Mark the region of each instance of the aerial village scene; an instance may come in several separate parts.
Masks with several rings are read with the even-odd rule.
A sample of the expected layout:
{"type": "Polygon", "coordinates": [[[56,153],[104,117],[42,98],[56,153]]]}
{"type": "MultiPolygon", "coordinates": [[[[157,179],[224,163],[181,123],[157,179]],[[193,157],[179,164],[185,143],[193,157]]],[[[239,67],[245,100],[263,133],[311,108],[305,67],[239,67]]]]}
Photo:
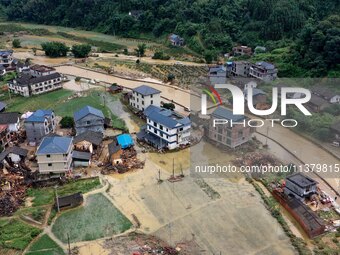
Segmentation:
{"type": "MultiPolygon", "coordinates": [[[[334,114],[325,128],[306,121],[301,129],[286,128],[278,124],[273,129],[267,125],[256,127],[236,125],[228,128],[215,128],[213,117],[238,122],[254,117],[248,110],[242,115],[233,115],[231,94],[219,90],[223,103],[216,102],[208,96],[208,115],[202,116],[200,102],[203,91],[215,84],[233,84],[246,93],[248,86],[252,87],[254,109],[263,110],[270,108],[273,86],[280,90],[293,85],[278,77],[279,69],[273,62],[258,60],[268,50],[259,44],[255,49],[239,43],[213,63],[206,63],[189,54],[156,58],[160,46],[183,51],[186,47],[185,39],[174,33],[167,35],[165,46],[149,41],[127,39],[86,31],[69,30],[51,26],[2,23],[0,59],[1,80],[0,85],[0,255],[23,254],[129,254],[133,255],[160,254],[340,254],[340,226],[339,171],[332,175],[321,171],[299,172],[299,166],[318,163],[332,165],[339,170],[340,156],[340,120],[337,110],[340,104],[340,91],[317,81],[311,88],[311,98],[306,108],[321,120],[324,112],[334,114]],[[210,164],[215,162],[236,167],[266,165],[287,167],[290,171],[277,173],[234,173],[227,176],[194,176],[193,163],[210,164]],[[124,46],[114,50],[100,50],[110,46],[111,40],[124,46]],[[321,129],[320,133],[304,132],[309,124],[321,129]],[[56,43],[62,53],[56,57],[53,52],[56,43]],[[95,39],[86,42],[84,36],[95,39]]],[[[300,93],[291,93],[288,98],[300,98],[300,93]]],[[[129,14],[139,17],[137,11],[129,14]]],[[[274,113],[276,119],[284,118],[274,113]]]]}

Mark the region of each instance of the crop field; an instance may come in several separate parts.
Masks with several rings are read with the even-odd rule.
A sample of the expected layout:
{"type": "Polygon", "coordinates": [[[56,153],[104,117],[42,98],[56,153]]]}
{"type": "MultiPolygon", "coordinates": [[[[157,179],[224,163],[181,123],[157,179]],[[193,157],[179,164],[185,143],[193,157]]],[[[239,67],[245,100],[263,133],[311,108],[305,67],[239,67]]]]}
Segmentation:
{"type": "Polygon", "coordinates": [[[65,254],[63,250],[59,247],[57,243],[56,243],[46,234],[44,235],[42,235],[38,240],[33,243],[28,252],[25,253],[28,255],[63,255],[65,254]]]}
{"type": "Polygon", "coordinates": [[[86,241],[98,239],[104,237],[110,236],[124,232],[130,228],[132,224],[103,194],[96,194],[88,197],[83,207],[82,207],[62,213],[60,217],[56,220],[54,225],[52,226],[52,230],[56,237],[66,244],[67,241],[67,235],[69,235],[71,242],[86,241]]]}
{"type": "Polygon", "coordinates": [[[35,237],[40,234],[41,230],[24,223],[20,220],[14,219],[7,219],[3,218],[5,219],[0,219],[0,249],[7,249],[24,250],[33,239],[35,237]]]}

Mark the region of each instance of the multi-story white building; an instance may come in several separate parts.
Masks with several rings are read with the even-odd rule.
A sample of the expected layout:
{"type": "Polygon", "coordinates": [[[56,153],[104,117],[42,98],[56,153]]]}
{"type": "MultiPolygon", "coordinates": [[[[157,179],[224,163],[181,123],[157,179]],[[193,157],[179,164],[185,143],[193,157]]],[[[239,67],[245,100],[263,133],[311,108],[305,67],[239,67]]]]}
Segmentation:
{"type": "Polygon", "coordinates": [[[153,105],[159,107],[160,107],[160,100],[161,102],[160,95],[160,91],[151,87],[144,85],[143,85],[133,89],[131,98],[130,99],[130,105],[135,108],[141,111],[144,111],[148,106],[153,105]]]}
{"type": "Polygon", "coordinates": [[[37,65],[30,67],[30,74],[26,74],[22,73],[21,76],[15,79],[8,84],[10,92],[15,94],[19,94],[23,96],[28,97],[32,95],[36,95],[63,88],[62,87],[62,77],[60,73],[56,72],[54,68],[49,67],[45,66],[40,66],[37,65]]]}
{"type": "Polygon", "coordinates": [[[155,147],[159,149],[166,148],[171,150],[190,143],[191,120],[187,117],[185,117],[173,111],[150,105],[144,112],[145,117],[146,115],[147,123],[146,128],[143,135],[144,135],[143,139],[150,143],[155,147]]]}
{"type": "Polygon", "coordinates": [[[275,80],[277,77],[278,70],[276,69],[274,65],[266,62],[260,61],[262,62],[257,62],[257,63],[250,66],[249,72],[250,76],[264,81],[267,82],[275,80]]]}
{"type": "Polygon", "coordinates": [[[43,174],[63,174],[68,171],[72,170],[72,161],[73,141],[72,143],[73,137],[50,136],[46,136],[42,141],[37,150],[36,154],[39,168],[39,172],[43,174]]]}

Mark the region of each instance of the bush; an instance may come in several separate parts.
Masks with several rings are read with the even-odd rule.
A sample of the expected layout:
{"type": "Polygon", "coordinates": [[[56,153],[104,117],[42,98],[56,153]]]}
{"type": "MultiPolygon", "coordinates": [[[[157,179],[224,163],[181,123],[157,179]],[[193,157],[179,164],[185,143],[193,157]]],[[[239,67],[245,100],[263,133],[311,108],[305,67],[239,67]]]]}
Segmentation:
{"type": "Polygon", "coordinates": [[[160,51],[156,51],[153,56],[152,59],[168,60],[170,59],[170,56],[165,54],[164,53],[160,51]]]}
{"type": "Polygon", "coordinates": [[[78,58],[83,58],[88,57],[89,54],[91,50],[91,46],[88,44],[80,44],[78,45],[74,45],[72,46],[72,50],[71,50],[75,57],[78,58]]]}
{"type": "Polygon", "coordinates": [[[51,57],[61,57],[66,56],[69,49],[64,43],[58,42],[47,42],[42,44],[41,45],[44,52],[45,50],[45,55],[51,57]]]}
{"type": "Polygon", "coordinates": [[[14,48],[21,48],[21,41],[18,39],[14,39],[12,42],[13,49],[14,48]]]}
{"type": "Polygon", "coordinates": [[[163,108],[171,110],[174,110],[175,109],[175,105],[172,103],[163,103],[162,107],[163,105],[163,108]]]}
{"type": "Polygon", "coordinates": [[[74,124],[74,120],[73,118],[69,116],[65,116],[65,118],[64,116],[60,122],[61,127],[64,128],[73,128],[74,124]]]}

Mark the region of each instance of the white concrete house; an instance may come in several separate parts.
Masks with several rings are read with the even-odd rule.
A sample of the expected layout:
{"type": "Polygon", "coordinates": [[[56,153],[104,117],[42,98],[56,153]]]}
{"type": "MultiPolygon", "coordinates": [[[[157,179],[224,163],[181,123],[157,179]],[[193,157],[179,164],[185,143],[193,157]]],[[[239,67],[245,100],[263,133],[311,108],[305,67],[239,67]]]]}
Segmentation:
{"type": "Polygon", "coordinates": [[[43,174],[63,174],[68,171],[72,170],[72,162],[73,142],[73,138],[71,137],[52,136],[48,136],[43,139],[38,148],[36,154],[39,168],[39,172],[43,174]]]}
{"type": "Polygon", "coordinates": [[[153,105],[159,107],[160,107],[160,100],[161,102],[160,95],[161,91],[145,85],[143,85],[133,89],[132,93],[132,97],[130,99],[130,105],[135,108],[139,110],[144,111],[148,106],[153,105]]]}
{"type": "Polygon", "coordinates": [[[144,139],[155,147],[159,149],[166,148],[170,150],[178,148],[182,145],[186,145],[190,143],[191,120],[187,117],[185,117],[173,111],[166,109],[154,106],[150,106],[143,112],[146,117],[147,121],[146,129],[138,134],[138,138],[144,139]]]}

